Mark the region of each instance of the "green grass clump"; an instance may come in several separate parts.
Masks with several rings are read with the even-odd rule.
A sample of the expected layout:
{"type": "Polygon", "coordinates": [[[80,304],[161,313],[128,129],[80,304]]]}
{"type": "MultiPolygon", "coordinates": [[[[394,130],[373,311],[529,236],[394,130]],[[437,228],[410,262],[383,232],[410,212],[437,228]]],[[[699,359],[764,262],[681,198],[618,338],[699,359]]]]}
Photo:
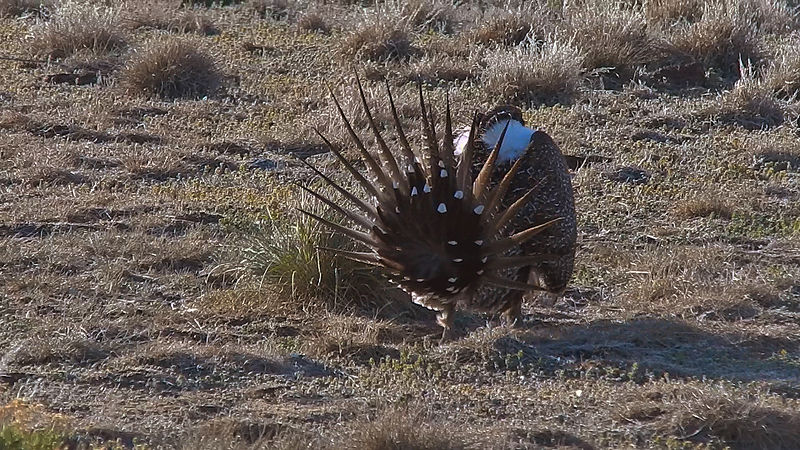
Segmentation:
{"type": "MultiPolygon", "coordinates": [[[[251,240],[250,245],[243,250],[244,263],[267,284],[298,300],[316,299],[331,303],[335,306],[346,306],[350,304],[363,305],[378,302],[380,292],[385,291],[385,283],[379,272],[364,265],[335,255],[323,248],[347,250],[355,250],[355,245],[348,238],[333,233],[313,219],[298,212],[292,212],[282,217],[273,216],[251,240]]],[[[309,195],[303,194],[298,197],[298,207],[326,217],[323,207],[309,195]]]]}

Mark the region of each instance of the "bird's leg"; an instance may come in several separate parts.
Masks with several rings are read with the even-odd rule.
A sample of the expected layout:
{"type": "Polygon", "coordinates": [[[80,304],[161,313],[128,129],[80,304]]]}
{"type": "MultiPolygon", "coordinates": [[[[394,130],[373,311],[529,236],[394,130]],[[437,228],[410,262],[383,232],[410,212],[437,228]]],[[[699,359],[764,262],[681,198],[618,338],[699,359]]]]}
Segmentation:
{"type": "MultiPolygon", "coordinates": [[[[516,328],[521,327],[523,322],[521,307],[524,297],[524,291],[512,290],[508,292],[503,300],[506,306],[502,312],[501,317],[502,324],[516,328]]],[[[517,272],[517,281],[528,282],[531,270],[530,267],[522,267],[517,272]]]]}
{"type": "Polygon", "coordinates": [[[521,328],[523,320],[521,309],[523,298],[523,291],[515,291],[507,295],[510,296],[513,294],[513,298],[510,299],[506,309],[503,310],[501,320],[503,324],[515,328],[521,328]]]}
{"type": "Polygon", "coordinates": [[[548,292],[541,293],[538,301],[540,305],[548,307],[552,307],[557,301],[562,294],[562,292],[548,292]]]}
{"type": "Polygon", "coordinates": [[[448,342],[452,337],[452,328],[454,317],[454,304],[447,304],[449,305],[444,305],[444,309],[440,310],[437,316],[437,323],[443,327],[443,331],[440,343],[441,344],[448,342]]]}

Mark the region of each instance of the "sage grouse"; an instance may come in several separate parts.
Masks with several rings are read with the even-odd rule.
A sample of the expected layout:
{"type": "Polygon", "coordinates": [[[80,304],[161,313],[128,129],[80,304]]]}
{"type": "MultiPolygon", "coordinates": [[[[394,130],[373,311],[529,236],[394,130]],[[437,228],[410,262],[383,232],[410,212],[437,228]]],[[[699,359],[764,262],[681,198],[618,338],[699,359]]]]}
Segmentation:
{"type": "Polygon", "coordinates": [[[364,174],[346,159],[339,148],[318,132],[326,145],[371,199],[361,199],[309,164],[310,168],[354,207],[336,201],[308,188],[302,188],[357,226],[349,228],[307,211],[301,211],[335,231],[365,245],[368,250],[362,252],[327,249],[350,259],[384,268],[394,282],[411,295],[413,301],[438,312],[437,322],[443,327],[443,341],[452,327],[454,307],[489,312],[502,312],[505,318],[513,322],[519,320],[523,293],[533,290],[561,291],[571,275],[575,236],[575,222],[570,181],[559,149],[545,133],[526,128],[515,110],[506,119],[501,111],[486,117],[476,113],[468,132],[456,140],[453,134],[449,98],[446,107],[443,141],[438,143],[434,113],[425,103],[421,85],[419,91],[422,128],[425,146],[414,151],[400,122],[388,82],[386,87],[398,143],[398,152],[392,152],[374,120],[360,82],[356,76],[362,105],[377,145],[377,157],[370,153],[351,125],[332,90],[331,96],[346,129],[364,161],[369,175],[364,174]],[[509,168],[502,176],[492,174],[498,164],[509,168]],[[479,169],[472,170],[476,157],[484,160],[479,169]]]}

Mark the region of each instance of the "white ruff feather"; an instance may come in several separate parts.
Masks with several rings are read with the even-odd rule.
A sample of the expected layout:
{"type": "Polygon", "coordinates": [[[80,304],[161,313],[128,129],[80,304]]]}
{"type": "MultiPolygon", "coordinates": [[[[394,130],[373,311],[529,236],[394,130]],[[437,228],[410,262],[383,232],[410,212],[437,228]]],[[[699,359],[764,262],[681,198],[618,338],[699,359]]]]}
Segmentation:
{"type": "MultiPolygon", "coordinates": [[[[514,161],[521,156],[528,146],[535,130],[527,128],[517,121],[512,120],[505,137],[498,156],[498,164],[514,161]]],[[[482,139],[484,144],[488,150],[493,149],[502,132],[508,119],[495,124],[486,131],[482,139]]],[[[470,131],[467,127],[461,131],[454,140],[455,151],[454,154],[460,156],[467,143],[470,131]]]]}
{"type": "Polygon", "coordinates": [[[535,131],[526,127],[516,120],[503,120],[496,123],[486,130],[482,138],[483,142],[488,149],[493,149],[500,137],[506,124],[510,122],[501,147],[499,151],[497,163],[501,164],[513,161],[520,157],[528,147],[535,131]]]}

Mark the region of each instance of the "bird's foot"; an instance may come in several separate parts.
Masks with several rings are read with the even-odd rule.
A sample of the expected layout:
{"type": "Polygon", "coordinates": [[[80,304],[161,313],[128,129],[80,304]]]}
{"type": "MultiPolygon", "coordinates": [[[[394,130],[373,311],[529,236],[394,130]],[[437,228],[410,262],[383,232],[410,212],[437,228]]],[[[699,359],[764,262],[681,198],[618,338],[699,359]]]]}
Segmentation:
{"type": "Polygon", "coordinates": [[[501,315],[501,323],[505,326],[512,328],[517,329],[523,328],[523,318],[522,313],[514,314],[505,313],[501,315]]]}
{"type": "Polygon", "coordinates": [[[454,335],[452,329],[448,328],[443,328],[442,336],[441,337],[438,344],[442,345],[446,344],[454,340],[454,335]]]}

